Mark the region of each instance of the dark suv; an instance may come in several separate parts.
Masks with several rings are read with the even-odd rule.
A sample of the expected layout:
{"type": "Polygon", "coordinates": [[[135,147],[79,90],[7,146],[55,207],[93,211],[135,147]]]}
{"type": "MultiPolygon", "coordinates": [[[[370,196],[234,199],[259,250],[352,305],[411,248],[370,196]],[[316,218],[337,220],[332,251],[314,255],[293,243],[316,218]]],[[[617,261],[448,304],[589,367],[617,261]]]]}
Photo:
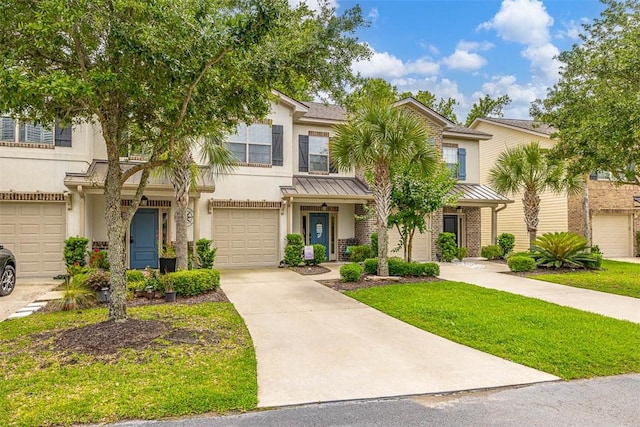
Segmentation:
{"type": "Polygon", "coordinates": [[[0,296],[5,296],[11,294],[16,284],[16,260],[12,252],[0,244],[0,296]]]}

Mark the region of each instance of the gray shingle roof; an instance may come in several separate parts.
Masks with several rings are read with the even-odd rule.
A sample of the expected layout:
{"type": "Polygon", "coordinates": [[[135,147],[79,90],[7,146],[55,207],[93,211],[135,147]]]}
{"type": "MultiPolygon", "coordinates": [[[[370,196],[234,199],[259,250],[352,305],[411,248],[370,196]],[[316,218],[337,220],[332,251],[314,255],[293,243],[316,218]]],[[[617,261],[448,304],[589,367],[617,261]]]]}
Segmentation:
{"type": "Polygon", "coordinates": [[[314,102],[301,102],[310,109],[303,117],[329,120],[344,121],[347,119],[347,113],[345,109],[337,105],[320,103],[314,102]]]}
{"type": "Polygon", "coordinates": [[[483,117],[482,119],[484,120],[502,124],[511,126],[547,135],[550,135],[556,132],[557,130],[545,124],[540,122],[536,122],[532,120],[516,119],[495,118],[489,117],[483,117]]]}
{"type": "Polygon", "coordinates": [[[492,135],[463,126],[459,125],[455,125],[455,126],[445,130],[445,132],[451,132],[463,134],[475,135],[480,136],[491,137],[492,135]]]}
{"type": "Polygon", "coordinates": [[[292,186],[280,186],[283,195],[323,196],[327,197],[332,196],[350,196],[362,198],[372,198],[372,193],[364,182],[354,177],[309,176],[294,176],[292,186]]]}

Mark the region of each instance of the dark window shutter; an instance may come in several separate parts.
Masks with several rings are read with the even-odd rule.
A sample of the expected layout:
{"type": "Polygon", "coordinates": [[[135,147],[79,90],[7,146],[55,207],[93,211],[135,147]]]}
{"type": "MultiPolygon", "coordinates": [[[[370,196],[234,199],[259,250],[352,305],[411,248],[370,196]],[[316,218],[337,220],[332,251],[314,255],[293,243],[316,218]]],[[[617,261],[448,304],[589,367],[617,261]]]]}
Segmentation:
{"type": "Polygon", "coordinates": [[[458,179],[461,180],[465,180],[466,178],[466,149],[464,148],[458,148],[458,179]]]}
{"type": "MultiPolygon", "coordinates": [[[[329,172],[332,173],[338,173],[338,171],[334,164],[333,164],[330,151],[329,152],[329,172]]],[[[329,145],[331,145],[332,138],[329,138],[329,145]]]]}
{"type": "Polygon", "coordinates": [[[283,125],[272,125],[272,166],[283,166],[283,125]]]}
{"type": "Polygon", "coordinates": [[[72,130],[71,126],[61,127],[59,123],[56,123],[54,135],[54,140],[55,146],[62,147],[72,147],[72,130]]]}
{"type": "Polygon", "coordinates": [[[308,135],[299,135],[299,172],[308,172],[309,143],[309,139],[308,135]]]}

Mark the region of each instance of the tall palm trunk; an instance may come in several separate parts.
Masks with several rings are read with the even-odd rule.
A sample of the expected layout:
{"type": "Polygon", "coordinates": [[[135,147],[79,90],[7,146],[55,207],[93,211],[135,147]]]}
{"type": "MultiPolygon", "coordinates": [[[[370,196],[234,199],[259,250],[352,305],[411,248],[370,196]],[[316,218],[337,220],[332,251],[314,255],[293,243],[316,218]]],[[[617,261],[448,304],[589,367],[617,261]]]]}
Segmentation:
{"type": "Polygon", "coordinates": [[[537,229],[539,221],[540,198],[535,190],[525,190],[522,201],[525,221],[529,235],[530,248],[532,248],[536,239],[537,229]]]}
{"type": "Polygon", "coordinates": [[[583,234],[590,246],[592,244],[591,227],[590,209],[589,196],[588,183],[589,185],[589,174],[585,174],[583,178],[584,178],[584,186],[582,196],[582,202],[583,230],[583,234]]]}
{"type": "Polygon", "coordinates": [[[375,207],[377,216],[378,238],[378,276],[389,276],[388,263],[388,230],[387,225],[388,223],[392,185],[390,179],[390,172],[387,164],[382,162],[376,165],[376,171],[374,181],[374,198],[376,203],[375,207]]]}
{"type": "Polygon", "coordinates": [[[187,149],[176,161],[175,167],[171,171],[170,180],[174,188],[175,198],[176,204],[174,217],[176,226],[176,242],[175,246],[176,256],[176,268],[182,270],[187,270],[188,266],[187,223],[187,210],[189,202],[189,191],[191,184],[191,175],[190,166],[192,162],[192,158],[190,153],[187,149]]]}

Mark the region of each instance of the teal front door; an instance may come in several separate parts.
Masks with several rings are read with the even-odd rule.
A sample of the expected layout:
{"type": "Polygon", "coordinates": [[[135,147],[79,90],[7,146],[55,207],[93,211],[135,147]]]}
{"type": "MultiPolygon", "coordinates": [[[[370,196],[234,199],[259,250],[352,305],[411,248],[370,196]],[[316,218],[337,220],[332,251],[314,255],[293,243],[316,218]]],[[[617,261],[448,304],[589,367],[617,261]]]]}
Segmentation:
{"type": "Polygon", "coordinates": [[[329,252],[329,213],[310,213],[310,237],[309,241],[311,245],[318,244],[322,244],[325,248],[325,260],[329,252]]]}
{"type": "Polygon", "coordinates": [[[130,231],[130,269],[143,269],[148,266],[152,268],[158,268],[158,210],[154,209],[138,209],[135,214],[131,222],[130,231]]]}

